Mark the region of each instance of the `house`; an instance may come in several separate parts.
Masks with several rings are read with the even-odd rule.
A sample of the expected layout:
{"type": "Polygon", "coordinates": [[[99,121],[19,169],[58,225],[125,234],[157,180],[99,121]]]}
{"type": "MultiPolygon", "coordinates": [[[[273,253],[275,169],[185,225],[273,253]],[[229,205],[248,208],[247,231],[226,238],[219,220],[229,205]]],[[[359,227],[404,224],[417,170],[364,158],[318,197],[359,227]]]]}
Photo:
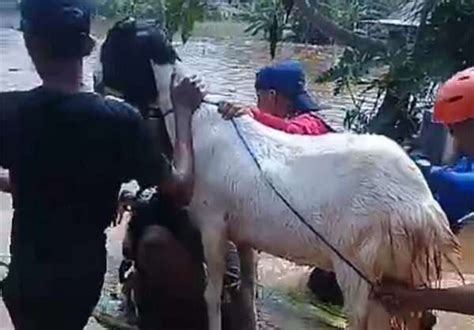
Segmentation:
{"type": "Polygon", "coordinates": [[[420,24],[420,13],[423,7],[424,1],[422,0],[413,0],[400,7],[400,9],[394,12],[386,18],[373,20],[366,20],[362,22],[363,30],[366,31],[366,35],[374,38],[386,40],[389,39],[403,37],[405,42],[412,45],[416,36],[416,32],[420,24]]]}
{"type": "Polygon", "coordinates": [[[409,2],[404,5],[397,11],[391,14],[388,18],[384,19],[380,19],[375,22],[383,25],[397,27],[412,28],[416,29],[420,24],[420,12],[423,7],[424,1],[420,0],[414,0],[409,2]]]}

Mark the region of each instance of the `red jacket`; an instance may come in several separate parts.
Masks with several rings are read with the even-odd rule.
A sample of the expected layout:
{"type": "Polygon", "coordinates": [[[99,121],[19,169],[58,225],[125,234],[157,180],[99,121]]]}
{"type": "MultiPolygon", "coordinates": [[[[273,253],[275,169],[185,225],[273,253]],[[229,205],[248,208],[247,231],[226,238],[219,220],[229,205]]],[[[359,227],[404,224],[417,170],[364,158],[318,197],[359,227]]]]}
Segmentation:
{"type": "Polygon", "coordinates": [[[256,120],[265,125],[278,130],[283,131],[290,134],[309,135],[320,135],[325,134],[330,132],[330,130],[323,120],[311,114],[306,113],[294,117],[289,119],[286,119],[274,116],[270,114],[255,110],[253,113],[256,120]]]}

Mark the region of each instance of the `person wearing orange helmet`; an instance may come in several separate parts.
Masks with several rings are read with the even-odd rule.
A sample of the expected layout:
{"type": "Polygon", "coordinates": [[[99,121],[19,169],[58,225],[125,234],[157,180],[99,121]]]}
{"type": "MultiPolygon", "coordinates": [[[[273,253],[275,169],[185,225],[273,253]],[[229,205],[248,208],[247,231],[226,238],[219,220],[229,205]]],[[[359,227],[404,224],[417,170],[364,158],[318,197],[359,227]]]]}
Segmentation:
{"type": "MultiPolygon", "coordinates": [[[[436,122],[442,123],[447,126],[457,143],[460,152],[470,158],[474,158],[474,66],[456,74],[441,86],[438,93],[434,111],[434,118],[436,122]]],[[[474,315],[474,284],[444,289],[413,289],[385,283],[374,290],[374,298],[380,301],[390,313],[402,315],[408,313],[429,310],[439,310],[464,314],[474,315]]]]}
{"type": "Polygon", "coordinates": [[[461,152],[470,157],[474,157],[474,66],[456,74],[440,87],[438,94],[434,111],[434,117],[435,121],[445,124],[450,130],[456,141],[461,152]]]}

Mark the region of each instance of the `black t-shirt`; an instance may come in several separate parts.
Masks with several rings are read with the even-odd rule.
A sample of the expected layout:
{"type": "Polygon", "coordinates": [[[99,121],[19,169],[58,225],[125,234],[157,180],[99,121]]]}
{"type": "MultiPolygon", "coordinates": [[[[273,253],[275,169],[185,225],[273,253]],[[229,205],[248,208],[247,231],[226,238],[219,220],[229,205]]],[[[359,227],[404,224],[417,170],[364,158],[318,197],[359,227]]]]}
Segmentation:
{"type": "Polygon", "coordinates": [[[129,105],[114,99],[105,99],[95,94],[87,93],[67,95],[38,88],[26,93],[17,111],[8,110],[0,119],[0,166],[9,169],[13,188],[14,214],[12,234],[12,253],[37,259],[66,259],[74,255],[84,255],[84,249],[104,249],[105,236],[104,231],[113,218],[117,204],[117,198],[121,183],[134,179],[144,186],[157,183],[164,166],[152,150],[152,142],[139,112],[129,105]]]}

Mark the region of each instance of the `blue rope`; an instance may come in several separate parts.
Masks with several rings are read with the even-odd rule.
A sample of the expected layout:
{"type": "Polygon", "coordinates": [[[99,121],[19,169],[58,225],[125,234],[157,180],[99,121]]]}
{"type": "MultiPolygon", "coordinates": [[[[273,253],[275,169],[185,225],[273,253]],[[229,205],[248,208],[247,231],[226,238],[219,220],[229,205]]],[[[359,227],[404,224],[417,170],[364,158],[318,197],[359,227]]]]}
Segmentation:
{"type": "Polygon", "coordinates": [[[261,166],[256,156],[253,152],[239,129],[237,124],[235,120],[231,118],[231,121],[239,138],[255,163],[265,181],[280,199],[305,226],[316,236],[332,251],[343,261],[359,275],[369,286],[374,287],[374,283],[357,267],[326,239],[323,235],[316,231],[312,225],[308,223],[300,213],[292,207],[292,206],[288,201],[279,191],[271,181],[264,174],[261,166]]]}

